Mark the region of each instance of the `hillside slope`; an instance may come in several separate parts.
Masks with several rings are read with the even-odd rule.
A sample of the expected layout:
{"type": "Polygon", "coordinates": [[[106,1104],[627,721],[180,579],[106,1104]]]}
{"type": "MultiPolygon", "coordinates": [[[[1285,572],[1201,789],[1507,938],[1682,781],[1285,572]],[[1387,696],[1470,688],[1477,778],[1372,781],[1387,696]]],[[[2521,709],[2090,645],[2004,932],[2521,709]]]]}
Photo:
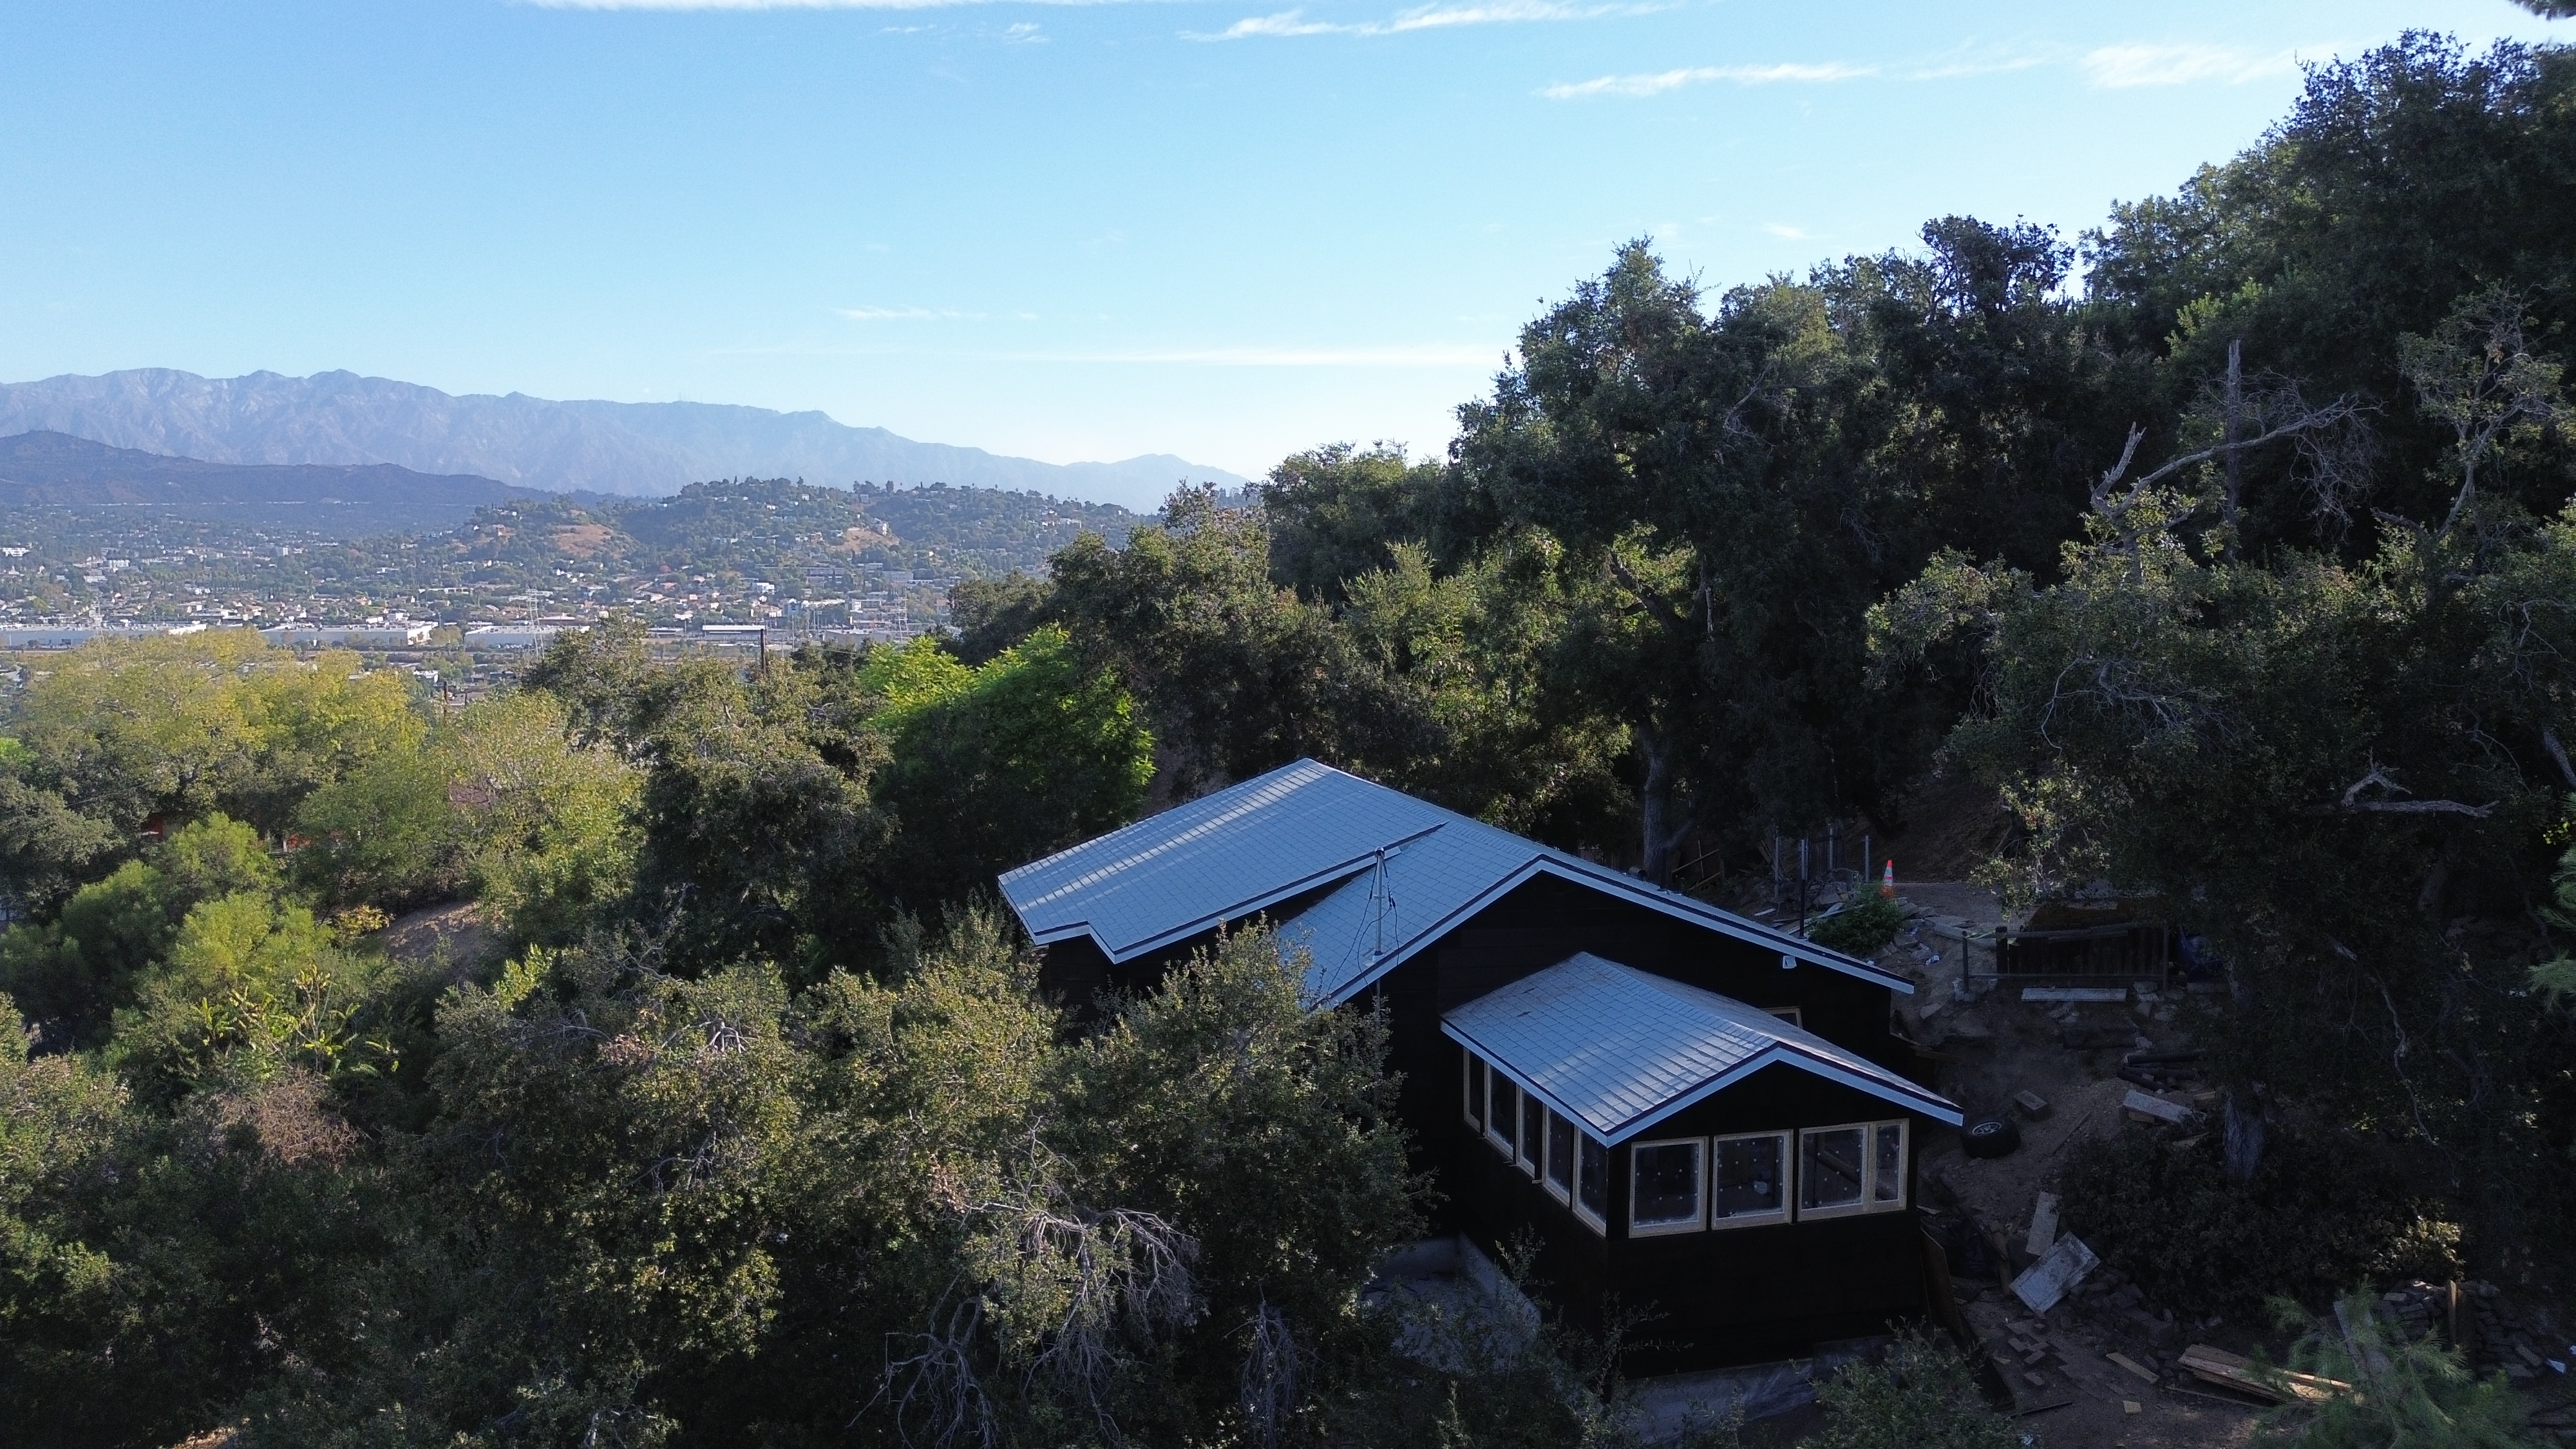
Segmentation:
{"type": "Polygon", "coordinates": [[[122,509],[242,523],[290,526],[341,535],[455,528],[480,507],[531,496],[531,490],[472,475],[431,475],[388,464],[334,466],[218,463],[116,447],[58,432],[36,431],[0,437],[0,508],[122,509]]]}

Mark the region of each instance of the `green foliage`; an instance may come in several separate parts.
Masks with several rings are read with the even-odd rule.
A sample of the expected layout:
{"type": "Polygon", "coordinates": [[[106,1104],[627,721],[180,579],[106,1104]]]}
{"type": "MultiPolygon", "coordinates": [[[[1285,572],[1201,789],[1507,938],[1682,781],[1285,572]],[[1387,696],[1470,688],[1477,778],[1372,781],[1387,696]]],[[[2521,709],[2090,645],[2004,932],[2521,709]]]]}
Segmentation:
{"type": "Polygon", "coordinates": [[[185,637],[98,641],[79,650],[30,686],[19,708],[18,736],[31,755],[24,777],[59,795],[70,807],[135,833],[154,815],[183,820],[221,810],[269,833],[286,827],[298,802],[315,787],[376,758],[418,746],[426,724],[412,712],[407,678],[394,671],[363,671],[355,654],[332,652],[302,661],[246,630],[220,630],[185,637]]]}
{"type": "Polygon", "coordinates": [[[1307,755],[1349,760],[1367,757],[1362,743],[1381,723],[1386,705],[1325,608],[1278,587],[1270,578],[1267,532],[1257,512],[1217,508],[1210,492],[1175,493],[1160,524],[1136,529],[1121,550],[1087,533],[1053,559],[1054,615],[1091,658],[1111,668],[1145,708],[1169,787],[1185,795],[1307,755]]]}
{"type": "Polygon", "coordinates": [[[2275,1300],[2277,1327],[2299,1333],[2289,1354],[2289,1368],[2352,1385],[2354,1392],[2334,1394],[2320,1402],[2291,1404],[2265,1414],[2256,1441],[2308,1449],[2517,1449],[2537,1442],[2524,1425],[2502,1374],[2476,1380],[2457,1351],[2430,1338],[2411,1340],[2391,1331],[2375,1310],[2375,1295],[2366,1289],[2336,1298],[2330,1316],[2314,1316],[2296,1302],[2275,1300]]]}
{"type": "Polygon", "coordinates": [[[1896,900],[1879,895],[1874,889],[1863,888],[1839,911],[1810,923],[1807,937],[1828,948],[1863,957],[1872,955],[1890,941],[1906,920],[1903,907],[1896,900]]]}
{"type": "Polygon", "coordinates": [[[293,858],[294,873],[318,898],[331,903],[369,902],[398,908],[452,897],[463,883],[462,820],[452,800],[449,761],[433,749],[387,755],[313,791],[296,811],[295,828],[304,842],[293,858]]]}
{"type": "Polygon", "coordinates": [[[461,847],[467,883],[488,914],[515,943],[564,943],[629,894],[639,842],[634,814],[643,775],[605,741],[578,739],[572,717],[558,697],[536,690],[519,690],[478,702],[458,714],[442,744],[447,773],[446,799],[462,803],[461,847]]]}
{"type": "Polygon", "coordinates": [[[1822,1432],[1804,1442],[1811,1449],[2016,1449],[2020,1441],[2012,1420],[1995,1411],[1981,1398],[1969,1362],[1954,1347],[1919,1328],[1900,1332],[1880,1359],[1846,1365],[1817,1386],[1826,1421],[1822,1432]]]}
{"type": "Polygon", "coordinates": [[[2159,1299],[2191,1314],[2223,1314],[2241,1319],[2275,1296],[2319,1303],[2359,1277],[2451,1279],[2462,1275],[2461,1236],[2432,1183],[2413,1180],[2370,1143],[2276,1135],[2250,1183],[2229,1181],[2214,1143],[2180,1147],[2167,1132],[2132,1128],[2112,1138],[2080,1138],[2066,1149],[2060,1177],[2065,1225],[2159,1299]]]}
{"type": "Polygon", "coordinates": [[[168,952],[188,914],[200,903],[237,892],[265,893],[279,885],[277,868],[250,827],[217,814],[180,828],[144,860],[129,860],[107,877],[75,892],[52,921],[21,923],[0,936],[0,987],[69,1044],[98,1045],[103,1039],[111,1013],[131,1003],[140,983],[168,952]]]}
{"type": "MultiPolygon", "coordinates": [[[[11,1441],[38,1449],[172,1443],[238,1417],[242,1394],[277,1369],[280,1344],[295,1343],[316,1372],[335,1368],[356,1270],[388,1249],[373,1227],[385,1209],[370,1175],[345,1163],[356,1136],[334,1114],[311,1078],[287,1076],[249,1090],[212,1093],[167,1117],[136,1109],[114,1077],[80,1055],[27,1056],[19,1032],[0,1029],[0,1348],[0,1402],[8,1403],[11,1441]]],[[[0,1004],[0,1024],[14,1029],[16,1014],[0,1004]]]]}
{"type": "Polygon", "coordinates": [[[394,1064],[388,1044],[363,1038],[358,1017],[378,991],[384,967],[379,958],[340,950],[309,910],[258,891],[242,891],[204,901],[188,911],[163,962],[144,976],[134,1005],[119,1012],[108,1058],[147,1098],[170,1100],[203,1081],[265,1081],[297,1068],[317,1073],[390,1070],[394,1064]]]}
{"type": "Polygon", "coordinates": [[[884,875],[886,895],[923,911],[985,889],[1000,872],[1128,823],[1141,808],[1153,770],[1153,742],[1128,693],[1113,674],[1081,659],[1061,628],[1046,626],[971,671],[931,645],[872,649],[859,681],[887,702],[871,722],[890,737],[890,756],[875,778],[875,793],[898,822],[897,839],[884,875]]]}
{"type": "MultiPolygon", "coordinates": [[[[1417,1202],[1429,1186],[1407,1170],[1404,1131],[1395,1119],[1396,1085],[1383,1074],[1387,1025],[1375,1015],[1310,1010],[1303,988],[1308,962],[1302,950],[1284,959],[1267,930],[1244,930],[1175,968],[1154,993],[1119,1004],[1108,1022],[1081,1044],[1067,1063],[1065,1115],[1057,1140],[1100,1198],[1141,1208],[1188,1227],[1200,1245],[1197,1284],[1218,1334],[1237,1334],[1267,1305],[1309,1347],[1342,1345],[1362,1335],[1357,1297],[1386,1253],[1418,1237],[1417,1202]]],[[[1223,1378],[1202,1390],[1225,1392],[1223,1378]]]]}
{"type": "Polygon", "coordinates": [[[1271,577],[1307,597],[1339,601],[1348,581],[1386,569],[1394,563],[1394,546],[1407,541],[1432,541],[1444,557],[1465,552],[1444,514],[1455,494],[1437,461],[1410,462],[1401,447],[1383,442],[1366,449],[1341,442],[1292,456],[1276,466],[1258,490],[1268,536],[1271,577]]]}

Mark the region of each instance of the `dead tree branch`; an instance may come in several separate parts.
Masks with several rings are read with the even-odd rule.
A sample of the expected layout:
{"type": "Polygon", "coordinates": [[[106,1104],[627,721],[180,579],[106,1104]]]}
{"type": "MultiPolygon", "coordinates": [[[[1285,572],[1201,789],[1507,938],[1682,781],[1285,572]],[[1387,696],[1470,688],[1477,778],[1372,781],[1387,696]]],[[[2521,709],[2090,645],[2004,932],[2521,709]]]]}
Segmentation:
{"type": "Polygon", "coordinates": [[[2400,800],[2380,798],[2360,799],[2361,791],[2375,786],[2395,794],[2408,795],[2413,793],[2389,777],[2375,763],[2368,773],[2343,791],[2340,801],[2315,808],[2317,813],[2446,814],[2458,814],[2480,819],[2487,818],[2500,802],[2492,800],[2482,807],[2445,799],[2400,800]]]}

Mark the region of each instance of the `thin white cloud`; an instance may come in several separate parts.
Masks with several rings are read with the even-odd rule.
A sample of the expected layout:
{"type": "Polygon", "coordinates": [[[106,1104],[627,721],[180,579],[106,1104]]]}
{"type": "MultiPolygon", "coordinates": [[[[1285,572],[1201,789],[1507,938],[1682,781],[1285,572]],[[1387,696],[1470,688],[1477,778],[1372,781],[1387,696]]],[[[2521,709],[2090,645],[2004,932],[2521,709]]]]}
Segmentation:
{"type": "Polygon", "coordinates": [[[1047,44],[1050,38],[1043,34],[1041,25],[1033,22],[1018,22],[1007,27],[1001,36],[1006,44],[1047,44]]]}
{"type": "Polygon", "coordinates": [[[982,313],[905,306],[901,307],[858,307],[833,309],[847,320],[858,322],[936,320],[974,320],[982,318],[982,313]]]}
{"type": "Polygon", "coordinates": [[[1615,14],[1641,14],[1661,6],[1645,4],[1569,4],[1554,0],[1490,0],[1486,3],[1434,3],[1417,6],[1381,20],[1338,22],[1309,19],[1302,8],[1243,18],[1217,33],[1182,31],[1183,38],[1200,42],[1320,35],[1377,36],[1475,25],[1580,20],[1615,14]]]}
{"type": "Polygon", "coordinates": [[[1838,63],[1816,64],[1786,63],[1763,65],[1679,68],[1660,72],[1604,76],[1581,82],[1556,84],[1544,88],[1539,94],[1551,99],[1565,100],[1607,96],[1638,97],[1655,95],[1688,86],[1718,82],[1751,85],[1794,83],[1829,83],[1880,75],[1879,66],[1838,63]]]}
{"type": "Polygon", "coordinates": [[[2292,72],[2298,64],[2297,51],[2262,52],[2200,43],[2161,44],[2128,43],[2094,49],[2081,60],[2093,87],[2112,89],[2186,84],[2207,81],[2242,83],[2292,72]]]}
{"type": "Polygon", "coordinates": [[[1805,240],[1810,239],[1811,234],[1803,228],[1779,223],[1764,223],[1761,229],[1776,237],[1791,240],[1805,240]]]}

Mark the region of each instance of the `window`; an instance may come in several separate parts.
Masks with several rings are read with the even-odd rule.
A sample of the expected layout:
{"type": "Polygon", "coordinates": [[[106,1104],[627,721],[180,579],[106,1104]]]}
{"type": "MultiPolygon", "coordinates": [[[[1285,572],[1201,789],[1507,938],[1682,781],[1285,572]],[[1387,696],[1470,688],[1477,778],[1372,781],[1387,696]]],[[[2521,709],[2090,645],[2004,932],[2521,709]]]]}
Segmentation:
{"type": "Polygon", "coordinates": [[[1637,1144],[1631,1149],[1632,1175],[1630,1230],[1633,1235],[1699,1230],[1704,1224],[1702,1204],[1704,1140],[1687,1140],[1637,1144]]]}
{"type": "Polygon", "coordinates": [[[1486,1133],[1489,1141],[1497,1145],[1507,1159],[1512,1155],[1518,1110],[1517,1087],[1499,1072],[1489,1067],[1487,1073],[1489,1093],[1487,1100],[1486,1133]]]}
{"type": "Polygon", "coordinates": [[[1867,1160],[1863,1151],[1864,1128],[1857,1126],[1801,1130],[1798,1204],[1802,1216],[1818,1216],[1863,1208],[1867,1160]]]}
{"type": "Polygon", "coordinates": [[[1784,1020],[1793,1026],[1803,1027],[1801,1008],[1794,1006],[1766,1008],[1766,1013],[1784,1020]]]}
{"type": "Polygon", "coordinates": [[[1485,1064],[1471,1052],[1462,1050],[1465,1094],[1465,1118],[1472,1127],[1481,1129],[1485,1119],[1485,1064]]]}
{"type": "Polygon", "coordinates": [[[1596,1229],[1605,1226],[1607,1210],[1607,1147],[1587,1135],[1578,1135],[1574,1208],[1578,1217],[1586,1218],[1596,1229]]]}
{"type": "Polygon", "coordinates": [[[1799,1135],[1798,1211],[1801,1219],[1903,1208],[1905,1203],[1907,1128],[1902,1120],[1802,1130],[1799,1135]]]}
{"type": "Polygon", "coordinates": [[[1550,1193],[1561,1201],[1570,1201],[1574,1176],[1576,1130],[1570,1121],[1551,1112],[1548,1117],[1545,1150],[1544,1181],[1550,1193]]]}
{"type": "Polygon", "coordinates": [[[1728,1227],[1787,1221],[1788,1213],[1788,1134],[1783,1131],[1716,1138],[1712,1144],[1711,1226],[1728,1227]]]}
{"type": "Polygon", "coordinates": [[[1517,1149],[1517,1158],[1521,1166],[1534,1177],[1540,1174],[1542,1157],[1545,1146],[1545,1125],[1549,1112],[1535,1096],[1523,1092],[1521,1096],[1520,1127],[1517,1149]]]}
{"type": "Polygon", "coordinates": [[[1906,1123],[1902,1120],[1876,1124],[1873,1128],[1874,1139],[1871,1200],[1873,1207],[1903,1207],[1906,1189],[1906,1123]]]}

